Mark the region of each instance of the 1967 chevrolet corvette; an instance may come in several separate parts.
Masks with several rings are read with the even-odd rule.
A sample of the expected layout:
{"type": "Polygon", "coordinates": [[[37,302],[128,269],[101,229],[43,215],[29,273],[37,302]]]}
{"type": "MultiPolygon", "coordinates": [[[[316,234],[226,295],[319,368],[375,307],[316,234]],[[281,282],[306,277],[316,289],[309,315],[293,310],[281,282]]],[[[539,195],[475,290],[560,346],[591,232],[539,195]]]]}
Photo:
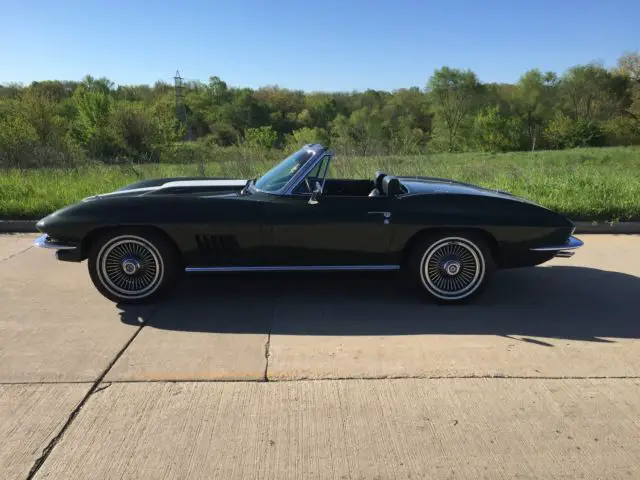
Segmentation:
{"type": "Polygon", "coordinates": [[[334,154],[317,143],[300,149],[257,179],[247,180],[200,178],[169,178],[140,181],[110,193],[93,196],[48,215],[36,224],[42,235],[34,242],[39,247],[55,249],[58,261],[80,262],[88,258],[89,275],[100,294],[117,303],[139,303],[156,301],[186,272],[310,271],[327,270],[399,270],[434,302],[449,304],[465,302],[477,295],[485,286],[496,269],[537,266],[557,256],[568,257],[584,243],[573,236],[575,225],[564,216],[508,193],[440,178],[395,176],[378,171],[372,179],[334,179],[327,175],[334,154]]]}

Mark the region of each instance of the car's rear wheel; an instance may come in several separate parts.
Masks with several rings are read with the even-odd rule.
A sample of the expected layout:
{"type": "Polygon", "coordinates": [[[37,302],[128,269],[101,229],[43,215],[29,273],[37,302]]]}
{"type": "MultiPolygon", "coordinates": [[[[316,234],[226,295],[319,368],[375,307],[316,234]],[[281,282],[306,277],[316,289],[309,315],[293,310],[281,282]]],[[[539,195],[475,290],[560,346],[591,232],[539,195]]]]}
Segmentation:
{"type": "Polygon", "coordinates": [[[445,234],[428,235],[419,241],[412,249],[407,260],[407,268],[412,280],[416,283],[431,300],[441,304],[455,304],[466,303],[481,293],[486,286],[495,269],[494,261],[489,247],[482,236],[474,233],[462,233],[453,232],[445,234]]]}
{"type": "Polygon", "coordinates": [[[88,256],[88,265],[90,276],[95,286],[102,295],[117,303],[129,304],[154,302],[170,289],[180,274],[180,265],[179,256],[175,245],[163,235],[151,230],[141,229],[118,229],[103,233],[91,245],[88,256]]]}

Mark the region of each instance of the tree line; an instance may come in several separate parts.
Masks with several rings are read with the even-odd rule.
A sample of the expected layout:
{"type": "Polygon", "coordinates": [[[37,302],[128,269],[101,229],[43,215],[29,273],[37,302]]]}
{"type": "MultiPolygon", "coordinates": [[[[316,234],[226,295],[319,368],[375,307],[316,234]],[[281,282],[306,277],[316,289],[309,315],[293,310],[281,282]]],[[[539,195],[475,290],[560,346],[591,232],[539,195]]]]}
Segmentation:
{"type": "Polygon", "coordinates": [[[438,152],[484,151],[495,152],[599,146],[640,145],[640,53],[623,54],[612,69],[598,64],[577,65],[560,74],[533,69],[525,72],[515,84],[481,82],[473,71],[444,66],[435,71],[423,87],[402,88],[391,92],[371,89],[359,92],[306,92],[270,86],[256,89],[229,86],[219,77],[211,77],[208,82],[186,82],[183,91],[186,121],[176,111],[176,93],[173,85],[162,81],[151,85],[115,85],[110,79],[87,76],[81,81],[38,81],[26,86],[17,84],[0,85],[0,167],[26,167],[74,165],[83,160],[153,162],[179,162],[210,150],[240,148],[262,151],[297,148],[305,143],[324,143],[342,154],[363,155],[397,154],[404,155],[438,152]]]}

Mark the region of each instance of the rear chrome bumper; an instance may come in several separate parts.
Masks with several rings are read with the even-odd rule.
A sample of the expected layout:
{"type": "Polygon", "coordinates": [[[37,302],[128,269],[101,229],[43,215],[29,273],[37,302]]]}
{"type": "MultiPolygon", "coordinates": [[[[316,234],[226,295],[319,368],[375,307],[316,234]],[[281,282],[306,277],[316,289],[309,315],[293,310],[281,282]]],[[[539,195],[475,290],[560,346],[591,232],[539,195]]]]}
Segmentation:
{"type": "Polygon", "coordinates": [[[530,249],[531,251],[540,252],[556,252],[556,257],[566,258],[571,257],[575,253],[574,250],[583,246],[585,242],[573,236],[570,236],[568,240],[563,244],[557,245],[553,245],[538,247],[530,249]]]}

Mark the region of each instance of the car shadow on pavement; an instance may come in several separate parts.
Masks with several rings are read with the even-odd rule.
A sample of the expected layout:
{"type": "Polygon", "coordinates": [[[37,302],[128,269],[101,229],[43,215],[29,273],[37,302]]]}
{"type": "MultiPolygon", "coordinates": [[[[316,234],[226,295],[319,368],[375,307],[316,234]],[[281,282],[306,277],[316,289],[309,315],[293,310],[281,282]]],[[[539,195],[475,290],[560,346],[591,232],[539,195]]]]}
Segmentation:
{"type": "MultiPolygon", "coordinates": [[[[442,306],[431,303],[392,273],[270,273],[187,276],[171,297],[157,305],[153,314],[146,319],[140,317],[140,309],[120,306],[122,322],[137,326],[142,322],[150,328],[179,331],[228,333],[268,333],[283,335],[393,335],[440,334],[521,336],[611,342],[615,338],[640,338],[640,317],[637,306],[640,301],[640,278],[632,275],[590,268],[563,266],[547,266],[498,272],[483,294],[470,304],[458,306],[442,306]]],[[[525,338],[520,340],[544,346],[552,345],[538,339],[525,338]]]]}

